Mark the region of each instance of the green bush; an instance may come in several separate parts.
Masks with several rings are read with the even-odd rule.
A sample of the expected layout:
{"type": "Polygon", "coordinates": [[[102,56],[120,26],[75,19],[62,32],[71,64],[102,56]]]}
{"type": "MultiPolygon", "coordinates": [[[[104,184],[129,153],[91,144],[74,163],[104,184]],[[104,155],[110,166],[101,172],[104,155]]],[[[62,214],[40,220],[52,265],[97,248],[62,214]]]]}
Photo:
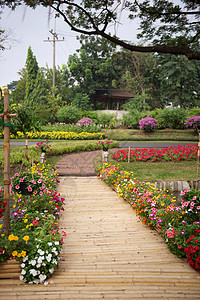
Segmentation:
{"type": "Polygon", "coordinates": [[[96,124],[98,124],[98,113],[95,111],[90,111],[84,110],[81,112],[82,116],[83,117],[84,117],[92,119],[92,121],[96,124]]]}
{"type": "Polygon", "coordinates": [[[138,111],[133,112],[133,111],[127,114],[123,114],[123,120],[122,118],[124,126],[128,128],[132,128],[136,129],[139,128],[139,121],[141,117],[141,113],[138,111]]]}
{"type": "Polygon", "coordinates": [[[71,105],[70,105],[68,106],[67,106],[60,108],[56,114],[56,116],[59,122],[63,122],[67,124],[70,124],[78,122],[79,118],[80,120],[82,116],[80,110],[80,109],[75,106],[71,105]]]}
{"type": "Polygon", "coordinates": [[[98,115],[98,124],[102,126],[104,129],[107,125],[108,128],[110,126],[111,122],[115,117],[115,115],[114,114],[100,113],[98,115]]]}
{"type": "Polygon", "coordinates": [[[166,128],[179,129],[183,129],[184,127],[184,123],[186,119],[187,115],[186,110],[179,108],[168,108],[161,110],[161,111],[157,119],[159,124],[160,124],[160,128],[166,128]]]}

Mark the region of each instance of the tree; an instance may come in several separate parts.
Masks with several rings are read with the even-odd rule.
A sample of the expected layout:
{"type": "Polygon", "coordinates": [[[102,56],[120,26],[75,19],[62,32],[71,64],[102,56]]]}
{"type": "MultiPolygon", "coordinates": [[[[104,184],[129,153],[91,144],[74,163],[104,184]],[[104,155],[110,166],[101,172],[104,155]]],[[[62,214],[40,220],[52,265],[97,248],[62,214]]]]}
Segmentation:
{"type": "Polygon", "coordinates": [[[160,86],[160,97],[161,101],[169,104],[171,102],[175,106],[185,107],[185,108],[197,106],[200,101],[200,85],[199,81],[200,75],[200,65],[199,61],[189,61],[186,57],[182,56],[162,55],[157,56],[157,65],[158,79],[160,86]]]}
{"type": "Polygon", "coordinates": [[[25,103],[30,104],[28,105],[33,105],[34,99],[33,91],[35,87],[36,80],[38,71],[39,69],[38,64],[36,58],[33,54],[31,47],[29,46],[27,55],[26,64],[27,75],[26,78],[25,97],[25,103]]]}
{"type": "MultiPolygon", "coordinates": [[[[8,29],[4,29],[0,27],[0,51],[7,50],[11,48],[11,43],[12,45],[13,40],[12,36],[13,34],[12,30],[8,29]]],[[[0,17],[2,13],[0,10],[0,17]]],[[[0,18],[1,20],[1,16],[0,18]]]]}
{"type": "Polygon", "coordinates": [[[190,59],[200,59],[199,42],[200,33],[199,29],[200,19],[200,0],[178,0],[174,2],[169,0],[168,1],[158,0],[136,0],[132,1],[128,0],[120,1],[106,0],[102,1],[94,0],[71,1],[63,0],[44,0],[40,1],[34,0],[25,0],[21,1],[17,0],[0,0],[0,6],[8,5],[13,8],[24,3],[34,9],[37,5],[42,5],[46,7],[50,7],[54,9],[58,16],[62,17],[67,24],[73,31],[87,35],[98,35],[128,50],[140,52],[152,52],[176,54],[181,54],[186,56],[190,59]],[[111,25],[115,25],[119,23],[121,14],[124,10],[128,10],[129,16],[132,20],[140,20],[140,33],[137,38],[145,37],[146,41],[151,41],[151,45],[139,46],[135,45],[107,32],[111,25]]]}
{"type": "Polygon", "coordinates": [[[95,90],[107,87],[112,86],[112,81],[118,77],[118,71],[113,63],[112,56],[114,49],[111,45],[107,43],[103,40],[96,37],[85,37],[81,36],[81,48],[74,54],[69,56],[68,63],[70,74],[71,80],[73,80],[73,84],[78,84],[75,89],[77,93],[84,93],[90,96],[95,93],[95,90]]]}

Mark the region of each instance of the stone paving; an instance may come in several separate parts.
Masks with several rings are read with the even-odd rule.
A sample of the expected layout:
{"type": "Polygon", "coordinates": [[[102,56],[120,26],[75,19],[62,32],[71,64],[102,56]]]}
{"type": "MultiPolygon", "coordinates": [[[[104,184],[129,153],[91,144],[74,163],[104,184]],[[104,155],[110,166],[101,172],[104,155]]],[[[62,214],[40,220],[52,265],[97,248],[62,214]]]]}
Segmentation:
{"type": "Polygon", "coordinates": [[[102,150],[97,150],[95,151],[85,151],[77,153],[72,153],[64,155],[58,163],[56,164],[57,170],[60,176],[96,176],[97,173],[96,173],[94,169],[95,167],[93,162],[94,158],[100,155],[102,155],[102,150]]]}

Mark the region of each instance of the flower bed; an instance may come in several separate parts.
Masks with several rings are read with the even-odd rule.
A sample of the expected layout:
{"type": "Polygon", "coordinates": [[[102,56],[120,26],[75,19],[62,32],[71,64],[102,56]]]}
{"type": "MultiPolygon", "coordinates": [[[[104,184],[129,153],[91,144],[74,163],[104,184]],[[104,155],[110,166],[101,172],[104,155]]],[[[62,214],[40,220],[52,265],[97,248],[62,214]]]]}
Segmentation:
{"type": "MultiPolygon", "coordinates": [[[[105,138],[105,134],[100,132],[96,132],[92,133],[86,132],[77,133],[73,132],[57,131],[49,132],[26,132],[26,134],[23,133],[18,131],[16,135],[12,134],[10,136],[11,139],[23,139],[27,137],[29,139],[42,139],[61,140],[88,140],[103,139],[105,138]]],[[[3,138],[3,133],[0,133],[0,138],[3,138]]]]}
{"type": "MultiPolygon", "coordinates": [[[[146,148],[130,150],[130,161],[149,161],[153,162],[160,161],[172,161],[176,162],[186,160],[197,160],[198,145],[194,144],[196,145],[188,145],[180,146],[182,145],[175,146],[171,146],[166,148],[158,149],[150,148],[146,148]]],[[[113,154],[112,158],[117,160],[118,161],[128,161],[129,149],[124,149],[126,150],[120,150],[113,154]]]]}
{"type": "Polygon", "coordinates": [[[200,195],[200,191],[195,191],[194,189],[183,191],[181,192],[182,201],[180,206],[175,205],[175,199],[167,191],[156,189],[154,185],[149,183],[144,183],[137,181],[132,172],[125,172],[114,166],[108,165],[100,170],[99,169],[98,177],[109,185],[115,188],[119,196],[123,197],[132,207],[143,223],[153,229],[156,229],[164,238],[170,250],[180,258],[187,258],[188,261],[191,267],[200,272],[200,195]]]}
{"type": "Polygon", "coordinates": [[[15,184],[15,180],[25,179],[23,173],[21,177],[18,173],[12,177],[11,192],[15,203],[13,207],[10,233],[6,237],[2,225],[0,225],[0,263],[14,258],[21,263],[21,274],[20,279],[27,283],[42,283],[47,284],[46,280],[54,271],[54,270],[58,265],[59,254],[62,248],[63,243],[63,239],[62,235],[66,236],[65,232],[60,233],[57,221],[63,208],[64,200],[56,191],[57,184],[58,182],[56,170],[49,165],[38,164],[35,165],[26,172],[26,178],[35,178],[30,180],[33,186],[31,195],[27,196],[22,195],[19,188],[15,184]]]}

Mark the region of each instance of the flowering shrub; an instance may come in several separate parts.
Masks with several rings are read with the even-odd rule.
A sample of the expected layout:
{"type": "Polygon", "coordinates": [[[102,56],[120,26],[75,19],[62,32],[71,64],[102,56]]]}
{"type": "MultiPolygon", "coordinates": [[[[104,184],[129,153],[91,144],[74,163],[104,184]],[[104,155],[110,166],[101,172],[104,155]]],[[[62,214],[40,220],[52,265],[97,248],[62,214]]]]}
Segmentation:
{"type": "Polygon", "coordinates": [[[45,152],[47,153],[52,152],[51,145],[49,145],[49,143],[48,138],[46,141],[38,142],[35,147],[35,148],[38,152],[39,149],[41,152],[45,152]]]}
{"type": "MultiPolygon", "coordinates": [[[[159,161],[173,161],[175,162],[185,160],[197,160],[198,145],[185,145],[183,146],[179,145],[177,146],[171,146],[166,148],[158,149],[151,148],[135,149],[130,151],[130,161],[150,161],[154,162],[159,161]]],[[[127,161],[128,159],[129,151],[130,150],[126,149],[124,150],[120,150],[113,154],[112,157],[118,161],[127,161]]]]}
{"type": "MultiPolygon", "coordinates": [[[[200,226],[194,230],[194,234],[189,237],[186,242],[186,247],[184,250],[187,256],[187,261],[188,261],[190,266],[195,269],[195,270],[200,271],[200,226]]],[[[195,224],[199,224],[200,222],[196,222],[195,224]]]]}
{"type": "Polygon", "coordinates": [[[115,188],[119,196],[123,197],[132,207],[143,223],[149,226],[150,228],[155,229],[163,236],[170,250],[179,257],[183,258],[187,256],[190,265],[197,270],[199,270],[200,254],[199,248],[200,240],[200,222],[193,220],[198,220],[199,214],[200,191],[191,190],[181,192],[182,197],[183,197],[181,206],[173,204],[176,200],[168,193],[164,190],[157,190],[154,185],[149,183],[144,183],[137,181],[132,172],[125,172],[115,166],[107,165],[100,170],[99,169],[98,177],[109,185],[115,188]],[[187,201],[191,202],[187,206],[191,211],[192,216],[189,217],[185,206],[187,201]]]}
{"type": "Polygon", "coordinates": [[[156,119],[155,119],[151,117],[145,117],[147,118],[142,118],[139,122],[139,127],[141,130],[148,131],[152,131],[156,129],[159,125],[159,124],[156,119]]]}
{"type": "Polygon", "coordinates": [[[195,189],[193,189],[189,190],[181,191],[180,195],[181,197],[181,203],[182,209],[185,213],[185,215],[184,219],[187,219],[187,221],[191,221],[192,222],[197,221],[199,220],[200,208],[200,191],[196,191],[195,189]]]}
{"type": "Polygon", "coordinates": [[[3,190],[0,190],[0,218],[3,217],[4,212],[5,210],[6,205],[7,207],[7,203],[8,202],[4,201],[3,197],[4,195],[3,190]]]}
{"type": "Polygon", "coordinates": [[[195,116],[188,118],[186,122],[183,124],[187,127],[185,128],[193,128],[195,132],[199,132],[197,131],[200,130],[200,116],[195,116]]]}
{"type": "MultiPolygon", "coordinates": [[[[105,134],[104,133],[96,132],[92,133],[88,132],[74,133],[76,132],[54,131],[56,132],[26,132],[26,136],[24,133],[18,131],[16,134],[11,134],[10,137],[12,139],[24,139],[27,135],[28,139],[42,139],[61,140],[84,140],[103,139],[105,138],[105,134]]],[[[3,138],[3,133],[0,133],[0,138],[3,138]]]]}
{"type": "Polygon", "coordinates": [[[83,118],[79,120],[79,121],[75,124],[80,126],[84,126],[88,127],[88,126],[93,124],[94,122],[89,118],[83,117],[83,118]]]}
{"type": "MultiPolygon", "coordinates": [[[[49,165],[37,164],[26,172],[28,178],[30,172],[30,177],[40,176],[43,185],[37,186],[36,193],[30,196],[23,196],[19,193],[12,189],[13,196],[15,203],[12,214],[11,227],[9,236],[5,235],[2,224],[0,227],[0,262],[14,258],[21,262],[21,274],[20,279],[29,283],[42,283],[47,284],[46,279],[54,272],[54,268],[59,266],[58,265],[59,254],[62,248],[63,240],[62,235],[66,236],[65,232],[60,233],[58,224],[56,223],[56,219],[59,218],[61,210],[63,210],[64,200],[56,191],[58,181],[57,177],[58,177],[56,170],[49,165]]],[[[16,175],[13,180],[18,177],[16,175]]]]}
{"type": "Polygon", "coordinates": [[[99,144],[103,150],[106,151],[107,151],[109,147],[109,143],[110,144],[114,142],[107,140],[103,141],[99,141],[96,145],[98,146],[99,144]]]}

